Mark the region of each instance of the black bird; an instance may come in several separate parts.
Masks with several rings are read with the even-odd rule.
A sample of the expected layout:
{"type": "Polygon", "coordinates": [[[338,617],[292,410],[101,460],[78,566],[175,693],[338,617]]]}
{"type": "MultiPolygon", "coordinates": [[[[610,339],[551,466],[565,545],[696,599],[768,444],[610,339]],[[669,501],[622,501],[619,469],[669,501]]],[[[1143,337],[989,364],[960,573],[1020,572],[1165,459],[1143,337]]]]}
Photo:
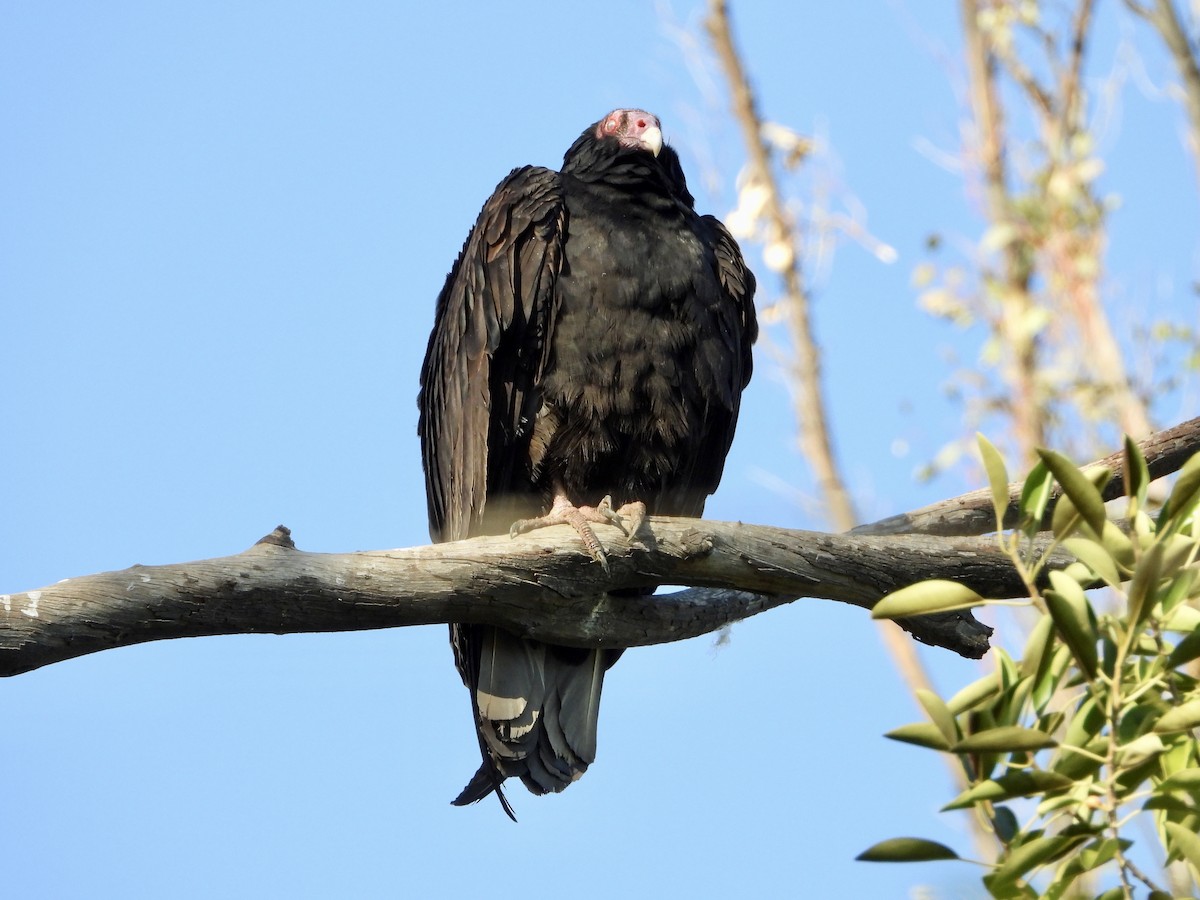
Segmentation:
{"type": "MultiPolygon", "coordinates": [[[[697,517],[719,482],[736,424],[741,393],[752,373],[751,345],[758,334],[753,304],[755,281],[731,235],[715,217],[697,215],[676,152],[664,143],[658,118],[640,109],[617,109],[586,129],[566,152],[561,171],[528,166],[512,170],[486,202],[441,291],[421,376],[419,431],[424,464],[431,535],[436,542],[523,530],[561,522],[573,524],[595,559],[605,561],[589,521],[636,521],[643,513],[697,517]]],[[[514,816],[500,785],[515,775],[535,794],[562,791],[595,760],[599,701],[604,674],[622,652],[546,645],[489,625],[450,625],[456,665],[471,695],[483,764],[454,803],[462,806],[496,792],[508,816],[514,816]]]]}

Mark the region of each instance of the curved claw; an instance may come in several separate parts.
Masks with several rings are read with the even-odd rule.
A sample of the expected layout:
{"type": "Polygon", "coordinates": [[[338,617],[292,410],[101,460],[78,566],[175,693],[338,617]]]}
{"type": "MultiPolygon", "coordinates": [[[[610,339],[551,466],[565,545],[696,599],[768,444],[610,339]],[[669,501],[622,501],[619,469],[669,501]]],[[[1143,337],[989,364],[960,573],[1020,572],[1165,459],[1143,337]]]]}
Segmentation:
{"type": "MultiPolygon", "coordinates": [[[[606,495],[595,508],[595,512],[599,514],[606,522],[618,528],[627,538],[630,533],[625,524],[624,517],[619,510],[613,509],[611,495],[606,495]]],[[[627,509],[628,505],[621,508],[627,509]]]]}
{"type": "Polygon", "coordinates": [[[639,546],[643,549],[647,549],[646,543],[638,536],[644,527],[647,516],[647,509],[645,503],[637,500],[623,505],[617,512],[622,518],[623,523],[628,522],[627,526],[623,528],[627,537],[633,545],[639,546]]]}

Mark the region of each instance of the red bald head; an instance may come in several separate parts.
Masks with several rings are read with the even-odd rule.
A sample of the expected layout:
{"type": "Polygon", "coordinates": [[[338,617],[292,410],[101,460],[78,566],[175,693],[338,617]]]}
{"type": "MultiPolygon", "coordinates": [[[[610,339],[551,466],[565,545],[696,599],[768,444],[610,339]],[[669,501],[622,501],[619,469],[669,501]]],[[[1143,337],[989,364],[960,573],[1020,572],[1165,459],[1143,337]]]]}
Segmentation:
{"type": "Polygon", "coordinates": [[[657,158],[663,146],[663,138],[659,120],[655,115],[639,109],[617,109],[605,116],[596,126],[595,136],[598,140],[615,139],[623,148],[647,150],[657,158]]]}

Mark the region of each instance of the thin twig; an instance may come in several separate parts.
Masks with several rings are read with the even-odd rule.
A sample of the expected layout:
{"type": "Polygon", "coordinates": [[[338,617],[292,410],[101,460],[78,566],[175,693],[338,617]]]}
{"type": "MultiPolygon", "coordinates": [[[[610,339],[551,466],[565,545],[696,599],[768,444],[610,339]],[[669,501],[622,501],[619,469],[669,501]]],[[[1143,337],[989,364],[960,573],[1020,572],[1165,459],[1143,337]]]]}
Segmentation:
{"type": "MultiPolygon", "coordinates": [[[[1152,431],[1152,424],[1145,404],[1132,388],[1122,353],[1101,300],[1098,288],[1103,238],[1102,219],[1094,226],[1057,227],[1057,239],[1048,242],[1049,269],[1061,273],[1064,308],[1077,323],[1082,345],[1089,349],[1081,358],[1094,386],[1102,389],[1114,408],[1122,432],[1141,439],[1152,431]],[[1085,260],[1092,264],[1080,265],[1085,260]]],[[[1085,96],[1081,82],[1095,0],[1081,0],[1072,23],[1069,63],[1064,69],[1059,89],[1060,107],[1058,120],[1044,138],[1054,166],[1072,165],[1077,162],[1070,146],[1075,135],[1085,131],[1083,103],[1085,96]]],[[[1083,185],[1090,202],[1094,202],[1091,185],[1083,185]]]]}
{"type": "Polygon", "coordinates": [[[768,224],[768,243],[788,247],[787,264],[779,267],[783,282],[785,315],[794,356],[792,386],[799,439],[802,451],[811,467],[830,522],[837,530],[847,530],[857,521],[853,505],[836,461],[822,392],[820,351],[812,334],[809,304],[799,266],[799,240],[785,206],[772,166],[771,151],[762,134],[762,122],[748,78],[733,41],[727,5],[723,0],[712,0],[705,25],[730,86],[735,116],[740,125],[747,150],[753,183],[762,187],[766,193],[765,214],[768,224]]]}
{"type": "MultiPolygon", "coordinates": [[[[1036,341],[1029,327],[1033,311],[1029,293],[1030,267],[1022,255],[1021,240],[1007,241],[1003,250],[1004,268],[1000,283],[994,288],[999,294],[1000,314],[994,326],[1009,349],[1009,364],[1005,373],[1013,394],[1008,407],[1013,419],[1016,442],[1027,463],[1032,461],[1033,448],[1045,444],[1045,412],[1037,388],[1036,374],[1039,362],[1036,341]]],[[[979,29],[979,0],[961,0],[970,103],[975,123],[975,143],[984,179],[988,220],[997,225],[1012,224],[1012,202],[1007,182],[1003,113],[996,87],[996,61],[989,38],[979,29]]]]}
{"type": "Polygon", "coordinates": [[[1135,14],[1144,19],[1159,33],[1171,56],[1183,85],[1185,109],[1189,120],[1189,143],[1193,158],[1198,187],[1200,187],[1200,65],[1197,61],[1197,50],[1192,45],[1184,25],[1170,0],[1154,0],[1154,6],[1152,10],[1132,0],[1126,0],[1126,6],[1135,14]]]}
{"type": "Polygon", "coordinates": [[[1081,86],[1082,70],[1095,0],[1082,0],[1077,10],[1072,30],[1069,64],[1064,73],[1059,92],[1061,99],[1059,133],[1064,136],[1072,132],[1080,118],[1080,109],[1082,93],[1081,86]]]}

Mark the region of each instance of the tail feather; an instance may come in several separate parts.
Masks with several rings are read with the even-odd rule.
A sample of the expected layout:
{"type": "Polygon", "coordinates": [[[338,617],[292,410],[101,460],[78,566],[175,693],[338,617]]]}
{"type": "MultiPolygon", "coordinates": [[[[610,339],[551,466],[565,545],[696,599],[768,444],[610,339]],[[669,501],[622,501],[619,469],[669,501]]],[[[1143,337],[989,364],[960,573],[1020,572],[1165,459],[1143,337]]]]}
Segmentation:
{"type": "Polygon", "coordinates": [[[599,708],[604,672],[619,653],[600,650],[589,651],[555,647],[523,639],[491,626],[457,626],[452,629],[457,661],[464,662],[464,682],[471,688],[473,709],[484,763],[453,803],[457,806],[475,802],[495,791],[507,814],[514,816],[500,786],[507,777],[517,777],[535,794],[559,792],[581,776],[595,759],[599,708]]]}
{"type": "Polygon", "coordinates": [[[459,806],[465,806],[480,801],[494,791],[505,813],[514,822],[518,821],[515,814],[502,789],[503,776],[499,775],[490,761],[486,760],[457,797],[452,801],[452,805],[459,806]]]}
{"type": "Polygon", "coordinates": [[[543,721],[550,750],[558,757],[568,758],[574,753],[568,744],[561,726],[561,699],[558,691],[550,691],[547,696],[543,717],[543,721]]]}
{"type": "Polygon", "coordinates": [[[592,651],[585,660],[578,665],[564,670],[562,679],[559,683],[559,694],[561,698],[561,710],[559,722],[565,740],[574,754],[583,764],[583,768],[595,760],[597,744],[597,730],[600,698],[605,669],[603,651],[592,651]]]}
{"type": "Polygon", "coordinates": [[[482,629],[478,677],[475,687],[476,700],[481,717],[495,721],[513,722],[516,727],[530,724],[531,712],[541,707],[545,688],[543,676],[546,645],[520,639],[499,628],[482,629]]]}

